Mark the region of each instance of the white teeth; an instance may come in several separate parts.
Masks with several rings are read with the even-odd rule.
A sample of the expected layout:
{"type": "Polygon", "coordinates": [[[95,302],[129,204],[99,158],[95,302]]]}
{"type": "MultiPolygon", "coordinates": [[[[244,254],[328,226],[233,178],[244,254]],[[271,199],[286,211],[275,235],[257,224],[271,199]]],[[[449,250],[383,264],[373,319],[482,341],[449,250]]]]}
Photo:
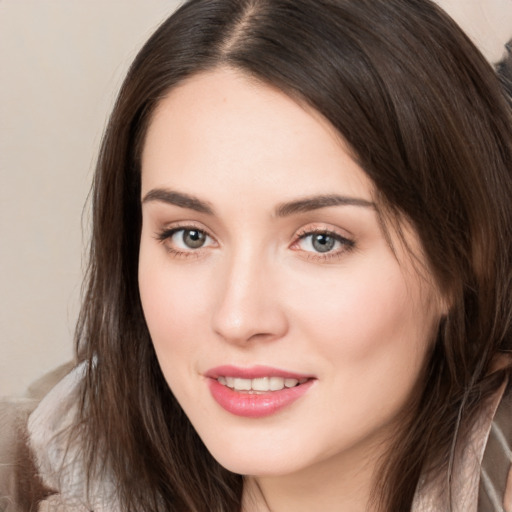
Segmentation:
{"type": "Polygon", "coordinates": [[[275,391],[279,391],[285,388],[292,388],[307,381],[307,379],[300,379],[277,377],[264,377],[252,379],[237,378],[226,376],[219,376],[217,379],[219,383],[238,391],[254,391],[258,392],[275,391]]]}
{"type": "Polygon", "coordinates": [[[275,391],[283,389],[284,385],[284,379],[279,377],[271,377],[269,380],[269,388],[271,391],[275,391]]]}
{"type": "Polygon", "coordinates": [[[268,377],[264,377],[262,378],[258,378],[252,379],[252,384],[251,386],[252,390],[257,391],[268,391],[270,388],[269,383],[269,379],[268,377]]]}
{"type": "Polygon", "coordinates": [[[284,380],[284,383],[285,387],[290,388],[296,386],[298,383],[298,379],[288,378],[284,380]]]}
{"type": "Polygon", "coordinates": [[[251,390],[251,379],[238,378],[234,378],[234,389],[242,391],[243,390],[251,390]]]}

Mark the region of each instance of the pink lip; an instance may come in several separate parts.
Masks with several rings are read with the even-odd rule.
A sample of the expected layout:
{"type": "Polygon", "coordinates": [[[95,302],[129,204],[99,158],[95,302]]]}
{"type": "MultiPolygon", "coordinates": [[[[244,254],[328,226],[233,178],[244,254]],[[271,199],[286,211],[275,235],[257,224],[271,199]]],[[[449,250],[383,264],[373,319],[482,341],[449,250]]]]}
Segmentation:
{"type": "Polygon", "coordinates": [[[242,368],[231,366],[221,366],[209,370],[205,375],[208,379],[209,390],[216,401],[222,408],[234,415],[251,418],[259,418],[271,415],[290,405],[304,395],[313,385],[314,379],[309,376],[262,366],[256,366],[249,368],[242,368]],[[286,378],[293,378],[299,380],[308,378],[307,382],[291,388],[285,388],[279,391],[272,391],[255,394],[245,392],[235,391],[217,381],[218,376],[228,376],[251,379],[268,376],[274,376],[286,378]]]}
{"type": "Polygon", "coordinates": [[[218,366],[207,371],[204,375],[210,378],[216,379],[220,376],[228,376],[251,379],[265,377],[274,377],[293,378],[298,380],[314,378],[312,375],[301,374],[282,370],[271,367],[260,365],[258,365],[247,368],[236,367],[231,365],[218,366]]]}

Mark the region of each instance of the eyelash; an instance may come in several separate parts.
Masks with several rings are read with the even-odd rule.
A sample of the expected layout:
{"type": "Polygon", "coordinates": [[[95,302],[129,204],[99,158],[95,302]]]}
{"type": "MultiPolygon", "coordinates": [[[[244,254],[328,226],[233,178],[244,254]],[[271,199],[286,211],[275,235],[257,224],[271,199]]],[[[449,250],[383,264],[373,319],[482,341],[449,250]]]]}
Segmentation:
{"type": "MultiPolygon", "coordinates": [[[[331,238],[342,246],[336,250],[324,253],[311,251],[304,251],[307,255],[308,260],[323,262],[331,261],[334,259],[338,259],[355,248],[355,242],[331,230],[320,228],[309,228],[298,232],[295,240],[290,247],[294,250],[301,250],[299,249],[294,249],[300,242],[316,235],[322,235],[331,238]]],[[[197,231],[212,240],[215,240],[206,230],[193,225],[187,224],[165,229],[157,233],[155,238],[164,245],[166,249],[173,257],[180,258],[198,258],[205,247],[201,246],[196,249],[182,250],[177,249],[171,246],[167,243],[173,236],[181,231],[197,231]]]]}

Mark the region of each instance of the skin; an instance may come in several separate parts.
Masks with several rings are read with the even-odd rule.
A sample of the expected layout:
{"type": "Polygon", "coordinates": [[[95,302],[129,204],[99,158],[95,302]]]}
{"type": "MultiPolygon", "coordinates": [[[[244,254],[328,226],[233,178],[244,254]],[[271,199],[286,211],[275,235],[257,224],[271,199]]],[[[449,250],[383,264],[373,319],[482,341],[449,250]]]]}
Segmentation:
{"type": "MultiPolygon", "coordinates": [[[[374,186],[352,158],[345,143],[325,119],[277,90],[229,69],[219,69],[195,76],[171,91],[161,102],[149,127],[142,156],[142,186],[143,224],[140,249],[139,284],[144,313],[164,377],[208,449],[224,467],[246,476],[244,510],[301,511],[366,510],[377,460],[386,451],[400,415],[417,382],[444,307],[434,286],[416,272],[410,256],[396,239],[394,253],[383,235],[373,200],[374,186]],[[265,418],[244,418],[227,412],[212,398],[204,372],[225,363],[245,368],[258,364],[314,376],[314,383],[303,397],[287,407],[265,418]],[[331,194],[362,200],[361,204],[335,205],[304,211],[283,212],[282,203],[331,194]],[[212,212],[198,211],[191,202],[162,200],[170,190],[198,198],[212,212]],[[310,232],[328,232],[336,241],[328,252],[319,252],[310,232]],[[203,246],[193,249],[183,237],[186,228],[206,233],[203,246]]],[[[421,260],[421,248],[411,229],[405,239],[421,260]]]]}

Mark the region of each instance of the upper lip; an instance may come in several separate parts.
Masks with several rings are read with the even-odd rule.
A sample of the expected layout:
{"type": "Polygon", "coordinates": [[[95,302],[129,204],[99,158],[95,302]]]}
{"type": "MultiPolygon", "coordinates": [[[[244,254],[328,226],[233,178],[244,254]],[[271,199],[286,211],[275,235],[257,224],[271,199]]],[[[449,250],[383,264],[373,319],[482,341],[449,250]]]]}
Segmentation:
{"type": "Polygon", "coordinates": [[[238,378],[252,379],[266,377],[275,377],[290,378],[300,380],[313,378],[313,376],[308,374],[303,374],[280,369],[273,367],[261,365],[257,365],[249,367],[239,367],[231,365],[222,365],[210,369],[204,373],[205,377],[216,379],[221,376],[228,376],[238,378]]]}

